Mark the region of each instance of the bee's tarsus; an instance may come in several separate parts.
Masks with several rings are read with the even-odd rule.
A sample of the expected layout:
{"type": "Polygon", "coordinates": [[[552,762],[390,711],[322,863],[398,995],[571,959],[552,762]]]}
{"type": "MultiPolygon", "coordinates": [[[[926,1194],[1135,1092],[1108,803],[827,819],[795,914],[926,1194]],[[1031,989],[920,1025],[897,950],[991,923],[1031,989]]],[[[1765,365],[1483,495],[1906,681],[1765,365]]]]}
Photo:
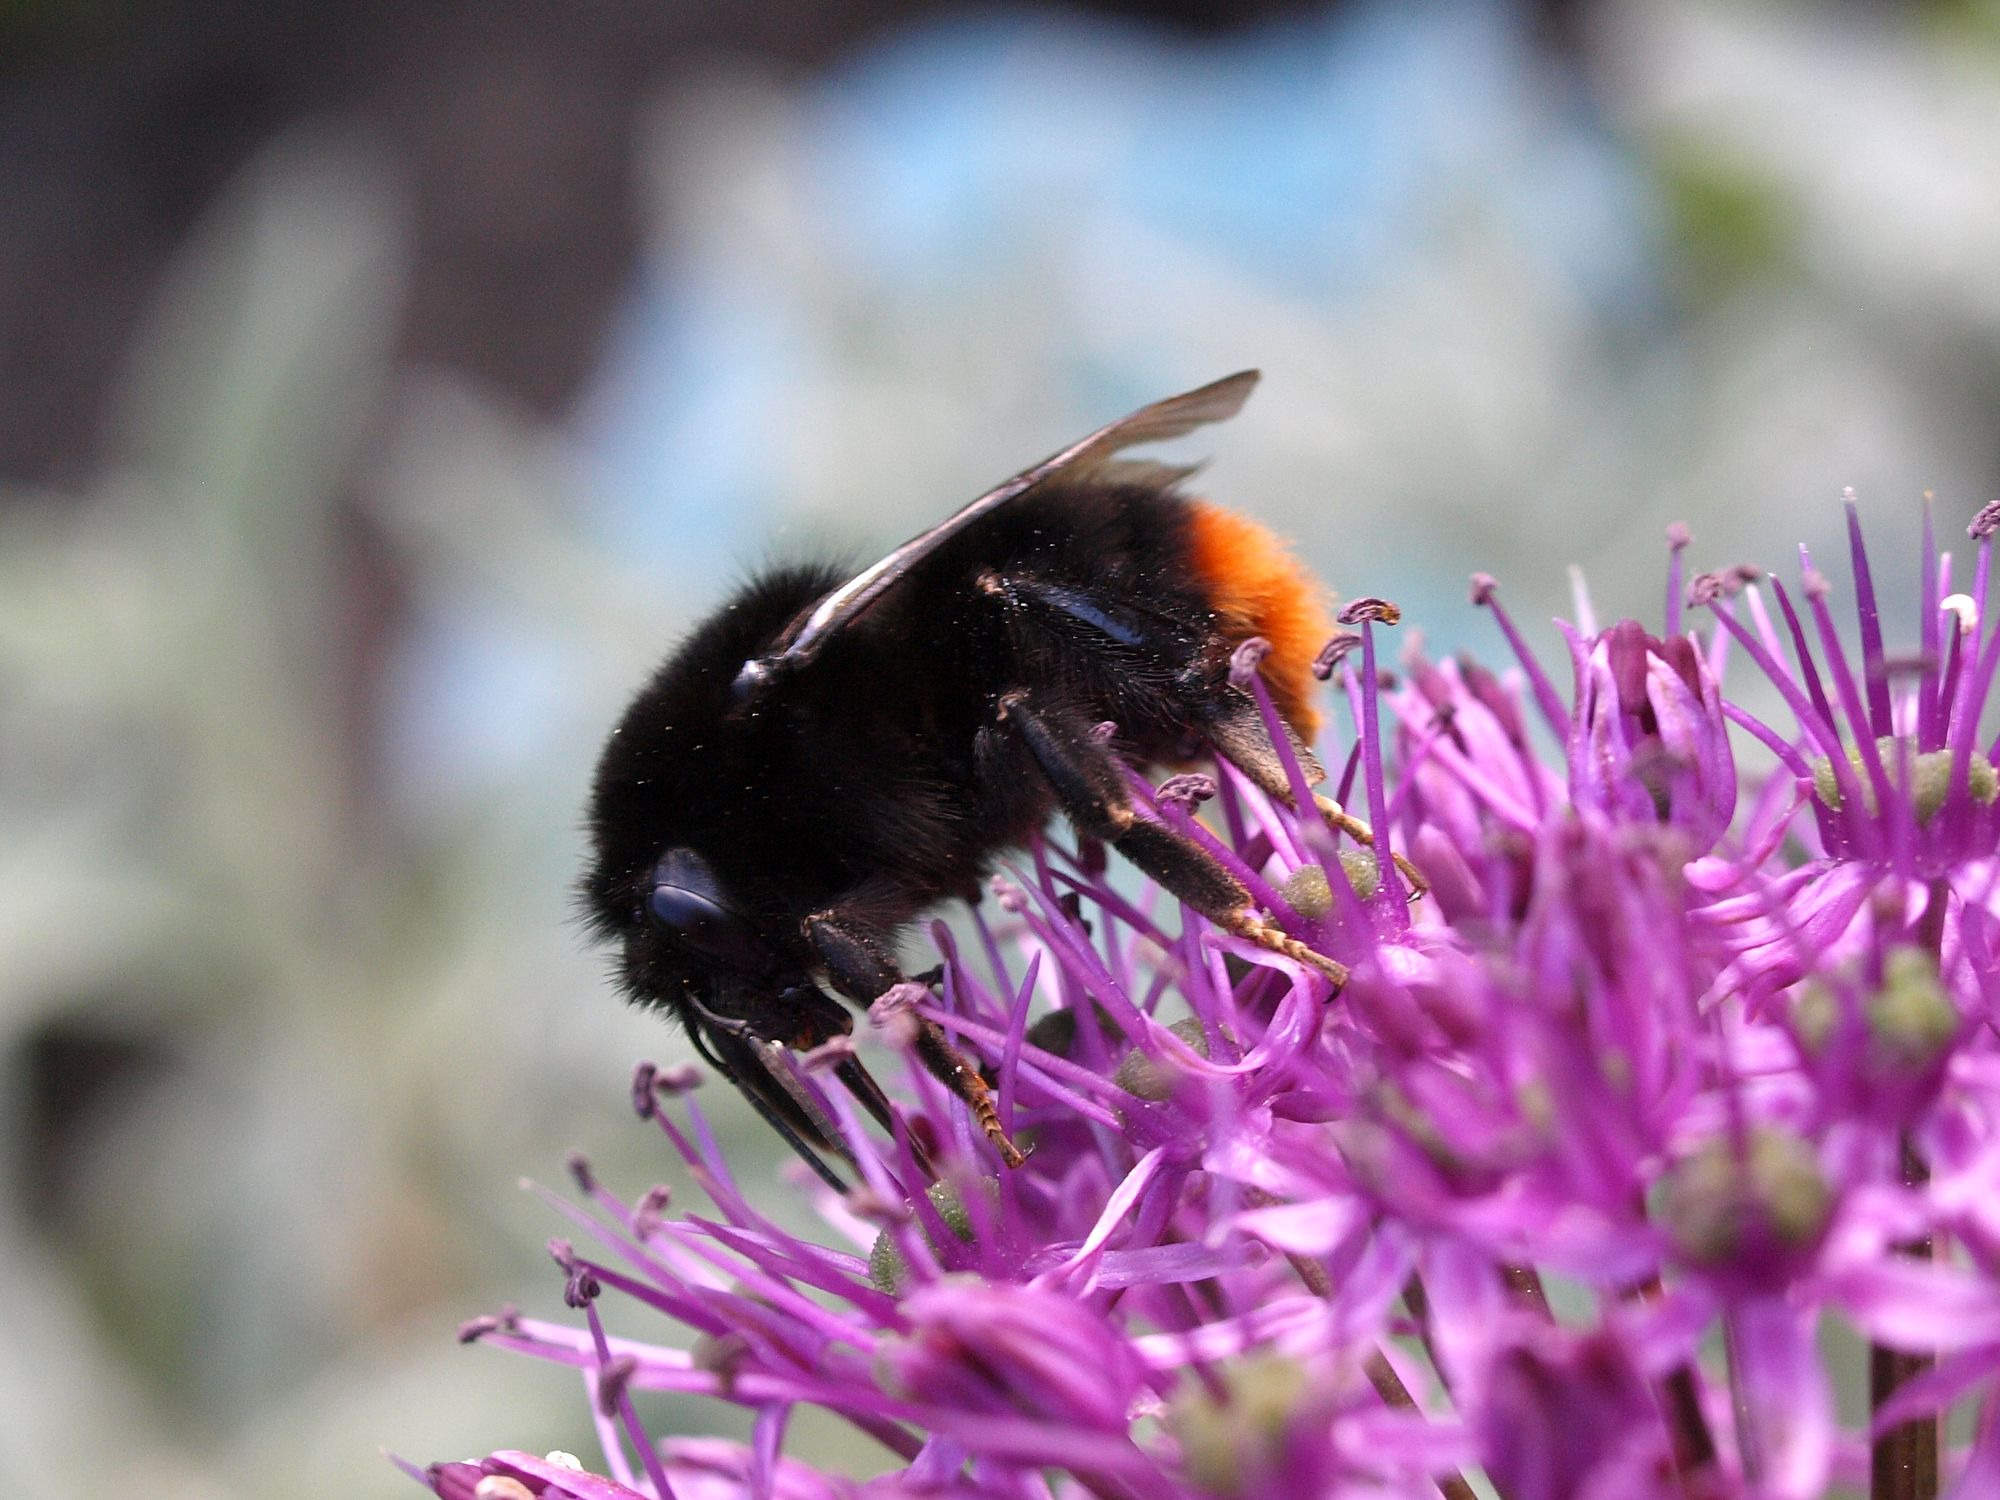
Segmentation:
{"type": "Polygon", "coordinates": [[[1350,973],[1346,966],[1292,937],[1248,907],[1218,917],[1218,924],[1231,933],[1306,966],[1330,980],[1336,992],[1345,987],[1350,973]]]}

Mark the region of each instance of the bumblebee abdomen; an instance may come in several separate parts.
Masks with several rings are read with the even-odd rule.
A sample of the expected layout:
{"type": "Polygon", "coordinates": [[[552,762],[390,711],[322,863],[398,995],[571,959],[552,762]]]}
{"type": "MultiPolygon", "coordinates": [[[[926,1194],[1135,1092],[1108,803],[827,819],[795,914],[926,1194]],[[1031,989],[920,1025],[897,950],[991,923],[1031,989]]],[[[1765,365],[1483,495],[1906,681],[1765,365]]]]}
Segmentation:
{"type": "Polygon", "coordinates": [[[1317,685],[1310,670],[1314,659],[1334,631],[1328,591],[1275,534],[1254,521],[1204,501],[1190,501],[1187,534],[1190,564],[1206,589],[1225,639],[1236,641],[1259,635],[1272,644],[1261,671],[1281,715],[1310,743],[1320,724],[1312,696],[1317,685]]]}

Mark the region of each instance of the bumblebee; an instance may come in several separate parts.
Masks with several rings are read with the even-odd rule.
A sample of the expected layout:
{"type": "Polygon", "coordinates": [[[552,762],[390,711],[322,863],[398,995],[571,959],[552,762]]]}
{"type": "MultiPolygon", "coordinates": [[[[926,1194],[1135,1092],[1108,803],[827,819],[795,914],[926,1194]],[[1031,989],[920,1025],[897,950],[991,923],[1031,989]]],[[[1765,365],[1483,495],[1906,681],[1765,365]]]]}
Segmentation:
{"type": "MultiPolygon", "coordinates": [[[[595,775],[588,817],[594,848],[582,895],[594,935],[618,948],[618,978],[633,1001],[678,1015],[697,1048],[828,1183],[843,1186],[824,1158],[847,1152],[782,1053],[807,1051],[852,1031],[847,1001],[866,1006],[902,981],[897,939],[921,913],[947,899],[974,900],[999,855],[1028,841],[1059,810],[1223,929],[1316,968],[1337,989],[1346,971],[1288,936],[1209,853],[1133,805],[1124,768],[1221,755],[1277,800],[1293,802],[1287,775],[1253,696],[1231,683],[1232,655],[1251,636],[1271,642],[1259,670],[1299,759],[1315,781],[1312,661],[1333,632],[1321,586],[1263,526],[1182,492],[1189,469],[1119,455],[1235,415],[1259,379],[1247,370],[1133,412],[1008,480],[851,578],[820,565],[779,568],[752,579],[683,643],[642,689],[608,739],[595,775]]],[[[970,1110],[1004,1162],[1020,1164],[980,1070],[932,1020],[918,1018],[915,1053],[970,1110]]],[[[851,1054],[832,1073],[885,1129],[894,1129],[887,1099],[851,1054]]],[[[1321,811],[1359,838],[1368,832],[1320,797],[1321,811]]]]}

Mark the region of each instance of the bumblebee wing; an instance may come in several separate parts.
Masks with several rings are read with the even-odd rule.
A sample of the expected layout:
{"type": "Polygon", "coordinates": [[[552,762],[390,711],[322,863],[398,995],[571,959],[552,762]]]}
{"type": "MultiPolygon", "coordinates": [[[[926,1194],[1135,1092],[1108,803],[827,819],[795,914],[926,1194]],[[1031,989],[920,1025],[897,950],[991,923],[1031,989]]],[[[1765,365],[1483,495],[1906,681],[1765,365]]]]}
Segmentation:
{"type": "MultiPolygon", "coordinates": [[[[1225,420],[1237,414],[1261,376],[1257,370],[1245,370],[1191,391],[1148,405],[1094,432],[978,497],[946,520],[900,546],[820,602],[780,653],[752,666],[764,668],[751,677],[763,677],[773,667],[789,670],[810,661],[837,632],[860,616],[925,557],[973,523],[1059,473],[1072,478],[1103,472],[1112,456],[1131,446],[1179,437],[1205,425],[1225,420]]],[[[1159,464],[1118,464],[1109,476],[1125,481],[1140,476],[1151,482],[1182,477],[1189,471],[1159,464]]]]}

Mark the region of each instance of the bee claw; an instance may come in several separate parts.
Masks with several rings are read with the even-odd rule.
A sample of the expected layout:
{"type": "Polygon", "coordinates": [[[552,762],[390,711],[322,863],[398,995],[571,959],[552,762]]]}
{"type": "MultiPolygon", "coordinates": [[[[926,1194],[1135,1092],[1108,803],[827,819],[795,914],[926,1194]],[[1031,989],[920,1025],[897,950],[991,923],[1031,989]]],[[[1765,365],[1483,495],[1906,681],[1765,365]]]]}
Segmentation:
{"type": "MultiPolygon", "coordinates": [[[[1314,794],[1314,805],[1331,829],[1347,834],[1362,845],[1372,847],[1376,837],[1369,825],[1346,812],[1339,804],[1323,794],[1314,794]]],[[[1417,869],[1403,854],[1392,851],[1391,857],[1396,867],[1411,887],[1411,902],[1429,894],[1429,884],[1417,869]]]]}
{"type": "Polygon", "coordinates": [[[1007,1168],[1014,1169],[1024,1165],[1029,1154],[1016,1146],[999,1122],[996,1113],[989,1121],[982,1113],[981,1124],[987,1139],[995,1146],[1007,1168]]]}

